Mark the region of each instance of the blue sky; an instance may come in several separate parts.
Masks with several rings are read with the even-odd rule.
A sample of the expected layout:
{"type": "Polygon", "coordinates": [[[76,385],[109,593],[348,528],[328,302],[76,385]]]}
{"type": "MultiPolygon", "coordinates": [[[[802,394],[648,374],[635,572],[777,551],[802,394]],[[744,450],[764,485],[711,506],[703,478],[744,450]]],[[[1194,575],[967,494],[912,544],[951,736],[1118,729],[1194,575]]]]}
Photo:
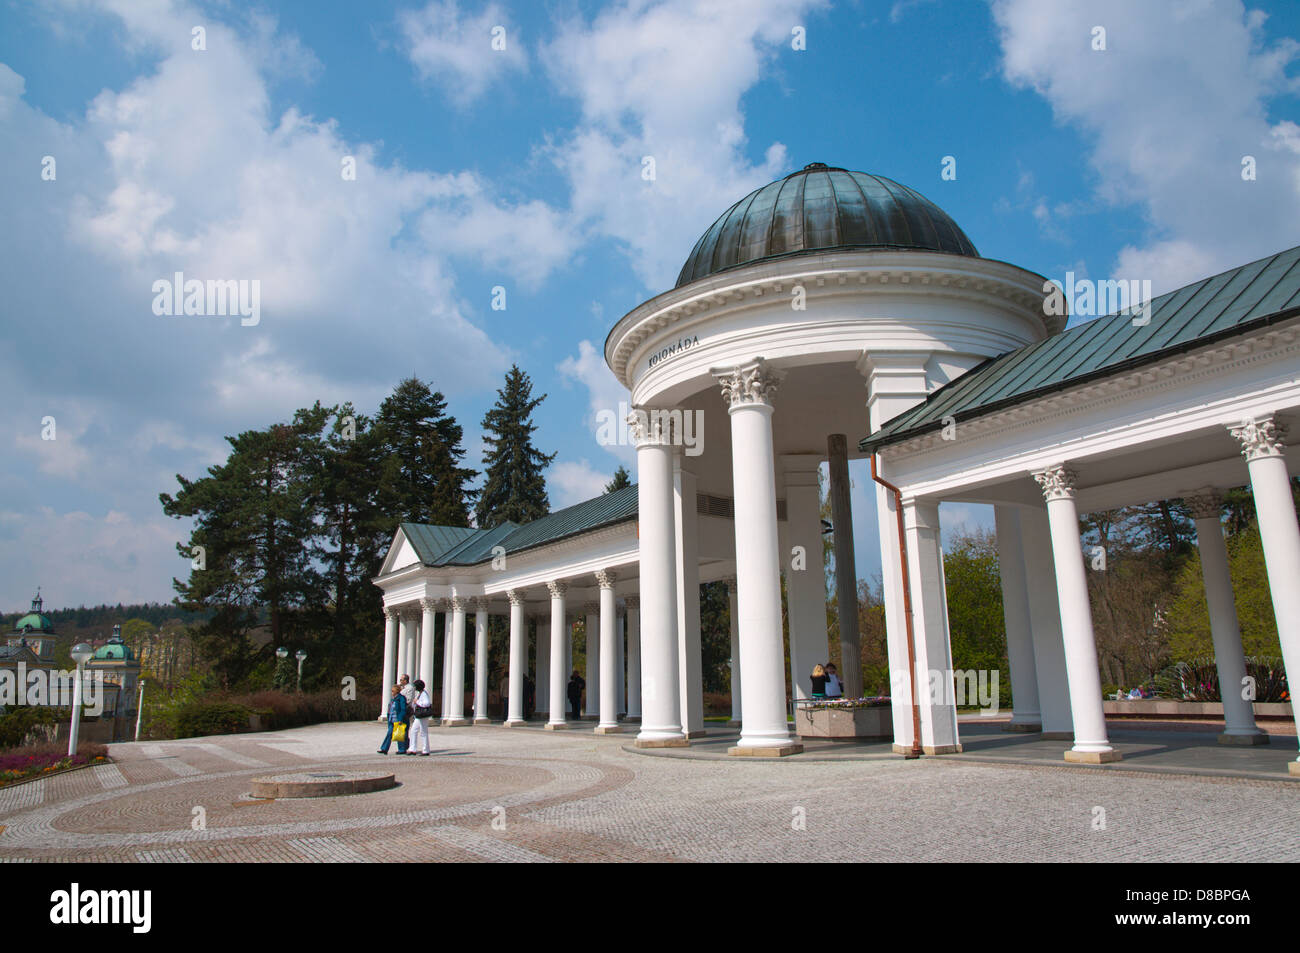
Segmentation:
{"type": "MultiPolygon", "coordinates": [[[[623,0],[616,2],[207,3],[182,0],[0,0],[0,363],[7,395],[0,463],[0,608],[16,610],[43,584],[51,606],[169,599],[183,525],[162,517],[156,496],[224,457],[222,435],[267,424],[318,398],[372,410],[401,377],[415,373],[441,389],[465,428],[471,466],[482,457],[478,423],[513,360],[550,396],[538,412],[540,446],[559,453],[548,480],[556,507],[592,496],[630,451],[595,444],[593,415],[624,397],[599,355],[608,326],[642,300],[670,286],[699,233],[743,194],[814,160],[886,175],[915,188],[949,211],[984,254],[1050,276],[1149,278],[1156,293],[1295,244],[1300,219],[1299,16],[1294,2],[882,2],[623,0]],[[177,271],[260,279],[262,322],[154,316],[150,283],[177,271]],[[640,181],[641,156],[656,156],[656,182],[640,181]],[[957,158],[957,180],[940,180],[943,156],[957,158]],[[490,309],[493,286],[507,288],[507,310],[490,309]],[[1241,179],[1243,155],[1256,157],[1257,179],[1241,179]],[[356,157],[356,181],[341,178],[340,160],[356,157]],[[491,29],[505,27],[505,50],[491,50],[491,29]],[[41,179],[43,157],[55,157],[56,179],[41,179]],[[806,50],[792,49],[792,28],[805,28],[806,50]],[[1091,49],[1094,27],[1105,28],[1106,49],[1091,49]],[[193,27],[203,26],[206,50],[192,49],[193,27]],[[56,440],[41,439],[47,416],[56,418],[56,440]]],[[[859,574],[870,578],[880,565],[863,476],[855,465],[859,574]]],[[[981,508],[946,508],[948,525],[989,523],[981,508]]]]}

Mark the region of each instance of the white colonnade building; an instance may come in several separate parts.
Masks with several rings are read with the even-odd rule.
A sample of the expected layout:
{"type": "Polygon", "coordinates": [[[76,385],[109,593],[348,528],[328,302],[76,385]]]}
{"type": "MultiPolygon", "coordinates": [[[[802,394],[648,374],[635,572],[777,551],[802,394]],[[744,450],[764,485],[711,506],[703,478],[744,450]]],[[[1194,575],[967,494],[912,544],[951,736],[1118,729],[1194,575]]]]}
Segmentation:
{"type": "MultiPolygon", "coordinates": [[[[628,437],[636,445],[637,485],[526,523],[480,530],[402,525],[376,582],[386,605],[384,684],[411,670],[431,681],[439,614],[449,682],[462,685],[469,644],[474,646],[475,710],[467,713],[461,691],[443,692],[443,724],[486,720],[487,616],[510,616],[508,725],[522,723],[523,677],[531,677],[549,728],[564,728],[573,619],[587,618],[588,701],[603,733],[635,720],[638,746],[676,746],[703,732],[699,585],[726,579],[733,604],[732,682],[737,756],[777,756],[801,750],[787,719],[787,697],[808,695],[807,673],[828,654],[818,470],[827,463],[837,561],[846,691],[860,695],[847,460],[874,456],[896,751],[959,752],[956,708],[948,698],[921,698],[929,671],[952,671],[938,508],[944,500],[995,505],[1015,711],[1013,727],[1074,741],[1065,758],[1093,764],[1118,757],[1107,740],[1077,518],[1079,512],[1177,496],[1196,500],[1215,647],[1225,685],[1244,671],[1215,500],[1221,488],[1251,483],[1258,508],[1287,669],[1300,669],[1300,557],[1300,536],[1291,502],[1286,424],[1300,402],[1296,330],[1300,285],[1297,249],[1198,283],[1153,301],[1149,315],[1102,318],[1063,332],[1066,317],[1046,305],[1045,278],[1011,264],[982,258],[957,224],[931,201],[886,178],[813,164],[744,197],[719,217],[692,249],[675,287],[639,305],[615,324],[605,344],[606,362],[629,392],[628,437]],[[529,660],[528,620],[537,627],[529,660]]],[[[1248,743],[1261,740],[1248,705],[1228,704],[1225,740],[1248,743]]]]}

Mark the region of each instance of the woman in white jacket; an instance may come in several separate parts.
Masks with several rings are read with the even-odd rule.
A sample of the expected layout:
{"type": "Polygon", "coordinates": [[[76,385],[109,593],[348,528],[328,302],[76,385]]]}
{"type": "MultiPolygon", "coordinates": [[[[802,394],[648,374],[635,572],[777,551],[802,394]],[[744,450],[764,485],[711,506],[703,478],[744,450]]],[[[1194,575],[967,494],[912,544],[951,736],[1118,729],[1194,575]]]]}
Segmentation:
{"type": "Polygon", "coordinates": [[[410,747],[406,754],[428,756],[430,752],[428,720],[432,713],[432,700],[430,695],[425,689],[425,683],[418,679],[412,684],[416,691],[413,706],[410,734],[410,747]]]}

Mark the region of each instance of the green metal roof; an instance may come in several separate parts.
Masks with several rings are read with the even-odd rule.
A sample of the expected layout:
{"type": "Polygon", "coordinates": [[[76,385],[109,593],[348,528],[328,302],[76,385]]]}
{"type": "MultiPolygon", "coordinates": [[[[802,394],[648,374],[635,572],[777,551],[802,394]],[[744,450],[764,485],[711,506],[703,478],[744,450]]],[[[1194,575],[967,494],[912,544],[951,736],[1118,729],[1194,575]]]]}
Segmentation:
{"type": "Polygon", "coordinates": [[[1109,315],[1074,327],[1060,334],[991,359],[935,391],[924,402],[900,414],[875,433],[861,440],[858,448],[866,453],[943,427],[945,418],[968,420],[1060,390],[1118,373],[1300,314],[1300,246],[1202,280],[1152,299],[1149,325],[1135,325],[1132,312],[1109,315]]]}
{"type": "Polygon", "coordinates": [[[470,566],[491,560],[494,547],[501,546],[509,554],[552,543],[579,534],[636,518],[638,501],[636,484],[575,505],[521,525],[507,522],[486,530],[470,529],[402,523],[401,528],[412,542],[424,566],[470,566]],[[442,542],[449,540],[451,544],[438,549],[442,542]]]}
{"type": "Polygon", "coordinates": [[[410,541],[422,563],[429,565],[436,564],[439,557],[457,547],[464,541],[478,532],[475,528],[445,526],[411,523],[401,523],[400,527],[410,541]]]}

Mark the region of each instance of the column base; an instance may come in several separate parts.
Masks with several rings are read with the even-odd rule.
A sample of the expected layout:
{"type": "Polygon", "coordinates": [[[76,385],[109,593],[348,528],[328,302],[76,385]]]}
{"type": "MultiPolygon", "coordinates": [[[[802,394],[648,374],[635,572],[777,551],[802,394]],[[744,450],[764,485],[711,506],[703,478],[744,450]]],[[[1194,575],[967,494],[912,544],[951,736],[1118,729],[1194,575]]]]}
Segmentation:
{"type": "Polygon", "coordinates": [[[571,726],[566,723],[548,723],[544,726],[545,730],[551,731],[568,730],[571,726]]]}
{"type": "Polygon", "coordinates": [[[1288,768],[1288,772],[1294,776],[1300,777],[1300,761],[1290,761],[1288,768]]]}
{"type": "Polygon", "coordinates": [[[519,719],[510,720],[508,719],[502,725],[509,728],[526,726],[529,723],[525,720],[519,719]]]}
{"type": "Polygon", "coordinates": [[[1217,742],[1222,745],[1239,746],[1249,746],[1268,745],[1271,737],[1266,733],[1261,731],[1251,734],[1230,734],[1226,732],[1218,735],[1217,742]]]}
{"type": "Polygon", "coordinates": [[[950,745],[922,745],[922,750],[925,755],[940,755],[961,753],[963,749],[961,744],[952,744],[950,745]]]}
{"type": "Polygon", "coordinates": [[[687,738],[695,738],[707,736],[707,731],[704,729],[695,729],[697,730],[685,731],[684,733],[687,738]]]}
{"type": "Polygon", "coordinates": [[[660,748],[689,747],[689,741],[684,737],[679,738],[657,739],[636,739],[634,742],[634,747],[651,749],[660,748]]]}
{"type": "Polygon", "coordinates": [[[598,725],[594,730],[594,734],[614,734],[622,732],[622,727],[618,725],[598,725]]]}
{"type": "Polygon", "coordinates": [[[1117,751],[1112,750],[1099,752],[1077,751],[1071,749],[1064,752],[1064,760],[1069,763],[1088,764],[1100,764],[1116,762],[1122,760],[1122,755],[1117,751]]]}
{"type": "Polygon", "coordinates": [[[491,724],[491,719],[484,717],[476,717],[472,720],[474,725],[486,725],[491,724]]]}
{"type": "Polygon", "coordinates": [[[1073,731],[1042,731],[1042,740],[1050,740],[1073,741],[1074,737],[1073,731]]]}
{"type": "Polygon", "coordinates": [[[441,720],[441,727],[453,727],[469,725],[470,721],[463,717],[446,717],[441,720]]]}
{"type": "Polygon", "coordinates": [[[736,746],[728,748],[728,755],[738,757],[762,757],[777,758],[797,754],[804,751],[804,745],[796,743],[786,744],[787,745],[758,747],[736,746]]]}
{"type": "Polygon", "coordinates": [[[1012,722],[1002,726],[1001,730],[1005,732],[1028,733],[1036,733],[1041,732],[1042,728],[1041,723],[1024,722],[1020,723],[1012,722]]]}

